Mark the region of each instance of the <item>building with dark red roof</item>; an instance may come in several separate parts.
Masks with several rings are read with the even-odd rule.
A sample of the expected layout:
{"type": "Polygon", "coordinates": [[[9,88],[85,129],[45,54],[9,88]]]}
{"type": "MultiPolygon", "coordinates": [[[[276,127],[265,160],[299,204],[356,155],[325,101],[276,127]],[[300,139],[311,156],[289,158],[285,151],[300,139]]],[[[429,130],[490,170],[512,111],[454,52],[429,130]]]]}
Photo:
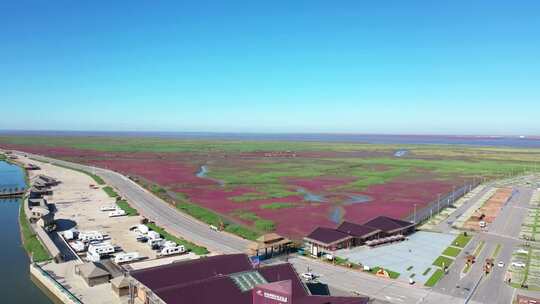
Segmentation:
{"type": "Polygon", "coordinates": [[[372,227],[381,231],[387,236],[395,235],[399,234],[406,235],[414,232],[416,226],[414,223],[384,216],[379,216],[365,223],[364,222],[364,226],[372,227]]]}
{"type": "Polygon", "coordinates": [[[370,240],[379,238],[381,233],[380,229],[345,221],[339,226],[336,230],[347,234],[353,237],[353,246],[359,246],[370,240]]]}
{"type": "Polygon", "coordinates": [[[339,231],[335,229],[323,227],[318,227],[312,232],[304,238],[304,242],[309,245],[309,250],[311,254],[316,256],[324,252],[332,251],[344,248],[350,248],[353,244],[353,237],[346,233],[339,231]]]}
{"type": "Polygon", "coordinates": [[[316,296],[310,294],[292,266],[288,264],[281,264],[254,268],[246,254],[234,254],[209,257],[145,269],[131,272],[129,277],[130,287],[129,303],[162,304],[229,304],[368,304],[368,298],[352,297],[316,296]]]}
{"type": "Polygon", "coordinates": [[[319,227],[304,238],[304,244],[306,249],[314,256],[318,256],[325,253],[330,253],[339,249],[366,244],[381,244],[404,239],[404,235],[407,235],[415,231],[415,224],[410,222],[405,221],[384,216],[379,216],[363,224],[358,224],[345,221],[336,229],[331,228],[319,227]]]}

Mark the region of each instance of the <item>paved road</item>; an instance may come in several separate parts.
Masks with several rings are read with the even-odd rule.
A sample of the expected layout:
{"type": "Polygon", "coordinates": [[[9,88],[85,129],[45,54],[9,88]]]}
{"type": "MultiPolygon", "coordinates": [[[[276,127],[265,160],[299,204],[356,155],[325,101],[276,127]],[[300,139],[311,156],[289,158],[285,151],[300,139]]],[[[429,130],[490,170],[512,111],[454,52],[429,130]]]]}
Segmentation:
{"type": "Polygon", "coordinates": [[[317,279],[323,283],[327,284],[332,288],[347,291],[351,294],[356,293],[367,296],[373,299],[391,303],[412,304],[425,303],[444,304],[459,303],[455,297],[437,292],[431,289],[418,286],[412,286],[406,283],[399,281],[379,278],[373,275],[334,266],[320,261],[302,257],[292,257],[287,260],[294,266],[298,273],[307,272],[308,266],[310,271],[321,276],[317,279]]]}
{"type": "Polygon", "coordinates": [[[512,198],[502,209],[499,215],[493,223],[488,227],[488,231],[476,234],[468,245],[457,258],[454,264],[450,269],[448,274],[440,281],[435,290],[459,298],[465,299],[470,293],[475,285],[480,279],[483,271],[482,267],[486,258],[491,256],[499,243],[502,246],[496,262],[503,261],[506,267],[501,268],[496,265],[492,273],[481,279],[473,298],[474,300],[483,303],[511,303],[514,293],[514,289],[504,283],[504,278],[507,265],[510,263],[512,253],[516,245],[523,243],[518,238],[521,224],[526,214],[528,203],[532,194],[532,190],[525,188],[517,188],[517,192],[512,198]],[[482,241],[486,242],[481,254],[477,257],[477,263],[474,264],[468,274],[462,277],[461,272],[465,263],[464,256],[468,253],[472,253],[476,247],[482,241]]]}
{"type": "Polygon", "coordinates": [[[19,152],[20,157],[25,154],[37,160],[39,160],[83,170],[97,174],[104,179],[106,183],[117,189],[120,194],[124,197],[144,216],[149,219],[154,221],[172,233],[195,243],[206,247],[211,251],[223,253],[234,253],[245,252],[250,242],[249,241],[224,232],[217,232],[210,229],[208,225],[180,212],[136,183],[124,176],[116,172],[108,170],[64,161],[27,153],[19,152]]]}

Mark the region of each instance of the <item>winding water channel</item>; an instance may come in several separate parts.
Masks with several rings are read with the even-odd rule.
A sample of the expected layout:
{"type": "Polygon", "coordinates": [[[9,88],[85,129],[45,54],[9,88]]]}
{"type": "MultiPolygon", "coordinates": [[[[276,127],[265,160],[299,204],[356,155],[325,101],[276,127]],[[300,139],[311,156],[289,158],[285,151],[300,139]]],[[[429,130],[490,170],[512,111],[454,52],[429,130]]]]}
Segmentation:
{"type": "MultiPolygon", "coordinates": [[[[20,203],[20,199],[0,199],[0,223],[2,223],[2,229],[0,229],[0,243],[4,249],[0,255],[0,275],[2,283],[0,286],[0,292],[2,295],[2,303],[21,303],[44,304],[52,303],[40,289],[31,281],[29,273],[29,259],[21,244],[20,232],[18,222],[18,215],[20,203]]],[[[0,188],[4,185],[16,185],[20,187],[24,187],[24,175],[22,169],[16,166],[0,161],[0,188]]]]}

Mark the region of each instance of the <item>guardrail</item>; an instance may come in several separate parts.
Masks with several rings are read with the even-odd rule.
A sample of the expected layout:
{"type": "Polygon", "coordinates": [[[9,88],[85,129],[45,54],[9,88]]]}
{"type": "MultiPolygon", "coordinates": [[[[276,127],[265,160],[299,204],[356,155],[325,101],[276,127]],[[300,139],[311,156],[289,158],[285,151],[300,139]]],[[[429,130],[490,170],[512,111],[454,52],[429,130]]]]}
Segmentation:
{"type": "MultiPolygon", "coordinates": [[[[34,263],[30,266],[35,268],[42,277],[43,278],[47,280],[51,283],[52,283],[56,290],[58,292],[63,296],[70,302],[67,303],[79,304],[83,304],[83,302],[75,295],[66,288],[46,271],[38,264],[34,263]]],[[[52,293],[56,295],[54,291],[55,290],[51,290],[52,293]]]]}

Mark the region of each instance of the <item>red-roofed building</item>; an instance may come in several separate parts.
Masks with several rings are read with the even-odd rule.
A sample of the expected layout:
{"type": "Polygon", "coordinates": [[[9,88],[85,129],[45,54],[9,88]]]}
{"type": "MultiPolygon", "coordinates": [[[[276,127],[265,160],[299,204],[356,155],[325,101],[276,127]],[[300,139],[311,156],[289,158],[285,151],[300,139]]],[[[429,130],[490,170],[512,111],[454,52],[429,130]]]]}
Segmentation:
{"type": "Polygon", "coordinates": [[[409,234],[415,231],[415,224],[410,222],[405,221],[384,216],[379,216],[363,224],[358,224],[350,222],[343,222],[337,229],[323,227],[319,227],[304,238],[304,247],[311,255],[318,256],[325,253],[329,253],[339,249],[362,245],[367,242],[368,245],[375,242],[384,243],[404,239],[404,236],[409,234]]]}
{"type": "Polygon", "coordinates": [[[368,298],[352,297],[312,296],[290,264],[281,264],[254,268],[245,254],[211,256],[210,257],[130,272],[129,278],[130,292],[129,303],[156,304],[255,304],[368,304],[368,298]]]}

